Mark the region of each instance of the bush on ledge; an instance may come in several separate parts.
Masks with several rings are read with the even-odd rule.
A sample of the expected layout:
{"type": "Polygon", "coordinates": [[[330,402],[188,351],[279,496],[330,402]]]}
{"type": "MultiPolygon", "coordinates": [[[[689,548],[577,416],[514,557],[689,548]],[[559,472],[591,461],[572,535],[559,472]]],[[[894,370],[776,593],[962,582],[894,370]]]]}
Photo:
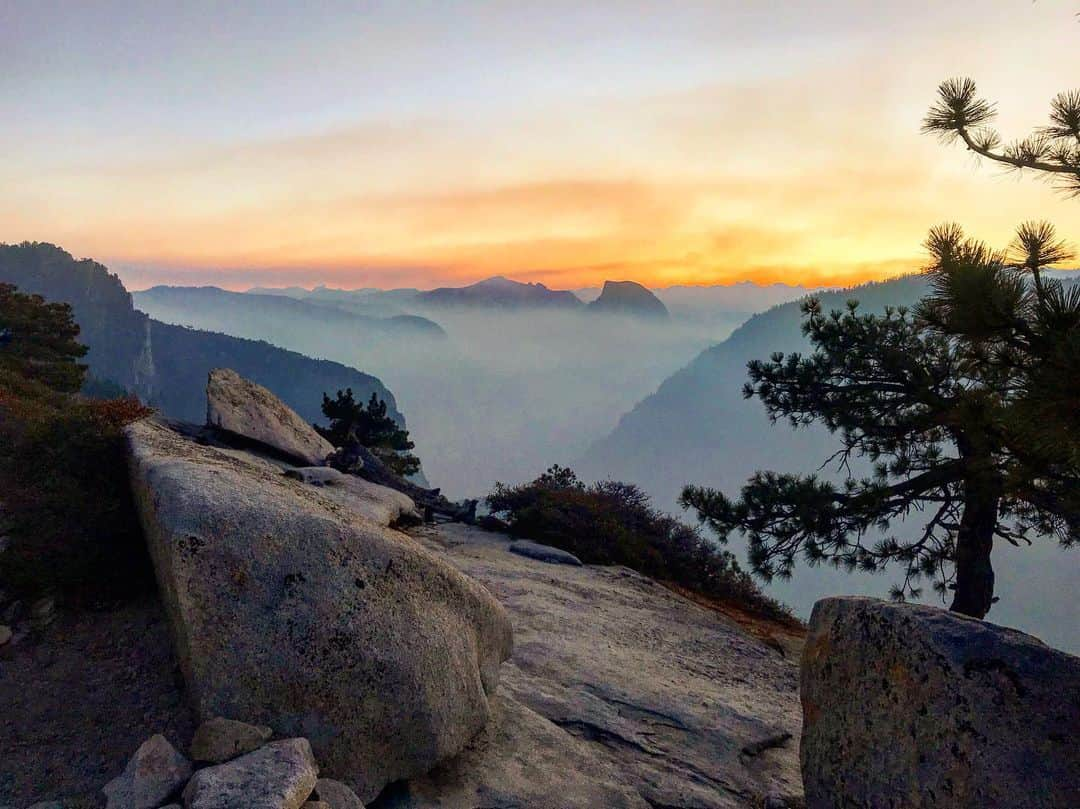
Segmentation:
{"type": "Polygon", "coordinates": [[[733,554],[716,546],[695,529],[653,508],[647,495],[634,485],[607,480],[586,486],[571,469],[553,466],[532,482],[518,486],[496,485],[485,501],[493,513],[505,516],[511,534],[562,549],[590,564],[623,565],[655,579],[675,584],[708,597],[733,604],[752,614],[790,624],[797,623],[786,607],[762,593],[749,574],[741,569],[733,554]]]}

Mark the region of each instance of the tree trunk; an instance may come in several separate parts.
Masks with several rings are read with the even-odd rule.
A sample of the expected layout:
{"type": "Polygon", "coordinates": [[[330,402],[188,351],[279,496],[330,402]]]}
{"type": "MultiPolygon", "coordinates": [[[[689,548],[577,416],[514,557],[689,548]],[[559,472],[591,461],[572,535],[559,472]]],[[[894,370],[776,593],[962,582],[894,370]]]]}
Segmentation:
{"type": "Polygon", "coordinates": [[[982,619],[988,612],[993,602],[994,576],[991,559],[994,532],[998,518],[999,496],[995,486],[972,482],[965,485],[965,504],[958,531],[955,563],[956,573],[956,582],[954,598],[949,610],[982,619]]]}

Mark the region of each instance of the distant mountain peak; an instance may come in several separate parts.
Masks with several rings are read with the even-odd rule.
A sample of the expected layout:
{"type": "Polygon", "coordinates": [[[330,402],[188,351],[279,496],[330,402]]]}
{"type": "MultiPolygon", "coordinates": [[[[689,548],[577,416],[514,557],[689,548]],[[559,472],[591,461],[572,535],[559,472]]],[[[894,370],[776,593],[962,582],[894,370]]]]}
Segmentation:
{"type": "Polygon", "coordinates": [[[542,283],[529,283],[512,280],[502,275],[496,275],[468,286],[440,288],[418,294],[415,300],[422,305],[435,306],[473,306],[503,308],[558,308],[575,309],[584,306],[572,292],[551,290],[542,283]]]}
{"type": "Polygon", "coordinates": [[[599,297],[587,306],[591,311],[667,320],[670,316],[666,306],[648,289],[635,281],[618,281],[606,280],[599,297]]]}

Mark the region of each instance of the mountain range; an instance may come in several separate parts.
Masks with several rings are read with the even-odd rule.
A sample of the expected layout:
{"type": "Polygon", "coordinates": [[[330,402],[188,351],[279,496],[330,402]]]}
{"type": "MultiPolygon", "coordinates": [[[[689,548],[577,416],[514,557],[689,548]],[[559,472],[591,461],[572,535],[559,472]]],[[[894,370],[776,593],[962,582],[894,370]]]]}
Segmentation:
{"type": "Polygon", "coordinates": [[[541,283],[525,283],[514,281],[503,276],[495,276],[465,287],[444,287],[417,293],[413,300],[414,304],[423,307],[464,307],[474,306],[508,308],[528,308],[581,309],[584,305],[572,292],[552,290],[541,283]]]}
{"type": "Polygon", "coordinates": [[[602,312],[665,319],[668,314],[666,307],[649,289],[634,281],[606,281],[601,295],[591,295],[587,303],[572,291],[554,290],[541,283],[525,283],[502,276],[494,276],[470,285],[458,287],[442,287],[426,291],[410,288],[383,290],[369,288],[349,290],[320,286],[310,290],[299,287],[273,288],[255,287],[246,294],[262,297],[270,296],[301,300],[312,304],[337,306],[357,314],[385,318],[408,313],[423,313],[438,318],[441,312],[462,310],[602,312]]]}
{"type": "Polygon", "coordinates": [[[347,328],[357,341],[388,341],[445,339],[446,333],[437,323],[416,315],[398,314],[382,317],[359,314],[332,300],[313,298],[298,299],[284,295],[240,293],[213,287],[159,286],[132,294],[138,308],[153,317],[165,321],[224,331],[227,323],[229,333],[250,337],[259,337],[253,325],[271,319],[294,329],[347,328]]]}
{"type": "Polygon", "coordinates": [[[88,259],[76,260],[67,252],[51,244],[25,242],[17,245],[0,244],[0,281],[14,284],[22,292],[38,294],[50,301],[70,303],[81,331],[79,340],[90,348],[85,360],[94,379],[109,381],[132,392],[170,417],[201,423],[205,418],[205,389],[208,372],[215,367],[228,367],[278,393],[283,400],[310,422],[322,421],[321,393],[351,387],[363,399],[374,393],[387,402],[389,412],[400,424],[405,424],[392,393],[375,377],[333,361],[319,360],[263,342],[161,322],[134,308],[132,297],[118,277],[101,264],[88,259]]]}

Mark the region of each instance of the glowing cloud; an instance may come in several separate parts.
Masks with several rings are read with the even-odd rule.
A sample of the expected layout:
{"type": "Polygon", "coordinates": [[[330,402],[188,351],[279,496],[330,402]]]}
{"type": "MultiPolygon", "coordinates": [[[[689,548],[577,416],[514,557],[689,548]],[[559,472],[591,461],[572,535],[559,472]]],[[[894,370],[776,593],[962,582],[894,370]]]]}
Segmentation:
{"type": "Polygon", "coordinates": [[[914,270],[926,229],[943,220],[961,220],[968,231],[1001,243],[1016,223],[1035,216],[1054,220],[1062,232],[1080,239],[1080,206],[1032,180],[1015,181],[917,133],[938,80],[960,72],[973,75],[1008,115],[1001,123],[1019,134],[1042,121],[1049,98],[1080,70],[1077,30],[1062,9],[1001,1],[910,11],[908,4],[843,4],[824,12],[778,5],[713,4],[705,11],[627,2],[608,15],[556,4],[547,15],[476,5],[419,16],[387,9],[365,15],[330,5],[300,22],[284,8],[232,8],[207,29],[208,9],[179,9],[168,21],[117,7],[50,21],[31,4],[2,13],[0,28],[0,102],[12,113],[0,137],[0,240],[48,240],[112,263],[135,287],[156,283],[403,285],[462,284],[496,272],[561,287],[586,286],[616,275],[654,284],[734,282],[849,283],[914,270]]]}

